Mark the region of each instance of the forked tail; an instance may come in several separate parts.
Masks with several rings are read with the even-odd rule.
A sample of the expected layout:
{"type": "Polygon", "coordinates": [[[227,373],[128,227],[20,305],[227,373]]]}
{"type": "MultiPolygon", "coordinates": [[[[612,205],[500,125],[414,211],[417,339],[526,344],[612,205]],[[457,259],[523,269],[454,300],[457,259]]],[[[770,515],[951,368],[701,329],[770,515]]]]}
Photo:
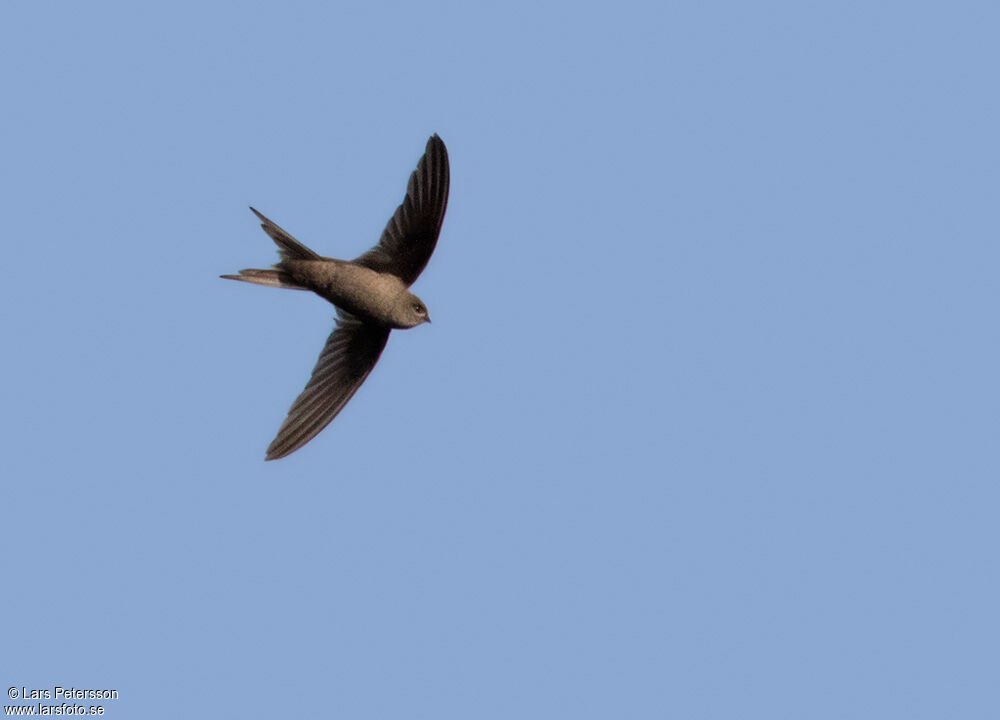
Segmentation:
{"type": "MultiPolygon", "coordinates": [[[[277,245],[282,261],[291,260],[321,260],[321,256],[299,242],[288,233],[257,211],[251,206],[251,210],[261,221],[261,226],[277,245]]],[[[221,278],[247,282],[272,287],[302,290],[308,289],[295,283],[287,273],[280,269],[280,263],[272,269],[245,269],[240,271],[238,275],[220,275],[221,278]]]]}
{"type": "Polygon", "coordinates": [[[261,220],[261,227],[272,239],[278,246],[282,260],[319,260],[321,256],[302,244],[288,233],[250,206],[251,211],[261,220]]]}
{"type": "Polygon", "coordinates": [[[297,284],[283,271],[276,269],[244,269],[239,272],[239,275],[220,275],[221,278],[247,282],[265,286],[289,289],[304,290],[308,289],[297,284]]]}

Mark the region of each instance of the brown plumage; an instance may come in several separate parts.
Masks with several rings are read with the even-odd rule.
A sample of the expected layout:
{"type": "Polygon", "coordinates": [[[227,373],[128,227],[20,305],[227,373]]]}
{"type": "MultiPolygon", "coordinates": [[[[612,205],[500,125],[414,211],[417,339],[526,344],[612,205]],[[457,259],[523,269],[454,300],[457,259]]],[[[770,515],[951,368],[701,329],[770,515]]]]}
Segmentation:
{"type": "Polygon", "coordinates": [[[378,244],[353,261],[321,257],[253,208],[265,231],[277,245],[281,260],[270,269],[248,269],[220,277],[272,287],[312,291],[337,306],[338,323],[326,342],[307,386],[297,398],[267,452],[266,460],[281,458],[302,447],[332,421],[365,380],[379,358],[392,329],[406,329],[430,321],[425,304],[407,289],[423,271],[435,247],[447,205],[449,185],[448,150],[437,135],[433,135],[409,180],[406,195],[386,227],[378,244]]]}

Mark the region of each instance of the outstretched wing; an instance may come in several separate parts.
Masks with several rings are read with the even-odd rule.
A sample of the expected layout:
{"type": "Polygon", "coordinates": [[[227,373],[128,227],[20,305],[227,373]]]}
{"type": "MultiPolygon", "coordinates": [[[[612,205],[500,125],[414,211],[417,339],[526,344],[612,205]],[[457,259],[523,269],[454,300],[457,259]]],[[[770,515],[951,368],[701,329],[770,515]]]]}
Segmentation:
{"type": "Polygon", "coordinates": [[[266,459],[271,460],[286,456],[305,445],[331,422],[351,398],[367,377],[377,361],[386,344],[390,329],[382,326],[362,322],[346,312],[339,311],[338,324],[327,340],[307,385],[293,404],[276,437],[268,449],[266,459]]]}
{"type": "Polygon", "coordinates": [[[405,198],[390,220],[378,244],[353,262],[380,272],[387,272],[397,276],[410,286],[425,267],[435,247],[446,209],[449,187],[449,167],[447,151],[443,141],[435,134],[428,140],[425,151],[409,181],[405,198]]]}

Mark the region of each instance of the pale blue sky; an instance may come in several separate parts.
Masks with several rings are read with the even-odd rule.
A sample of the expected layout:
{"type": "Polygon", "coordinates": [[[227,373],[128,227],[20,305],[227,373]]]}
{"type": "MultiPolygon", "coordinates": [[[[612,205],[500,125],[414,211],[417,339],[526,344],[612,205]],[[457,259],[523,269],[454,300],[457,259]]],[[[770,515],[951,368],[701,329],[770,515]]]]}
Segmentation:
{"type": "Polygon", "coordinates": [[[857,2],[509,3],[4,3],[0,11],[4,350],[0,364],[3,505],[2,686],[118,688],[110,718],[766,718],[989,718],[998,712],[1000,333],[998,22],[996,3],[857,2]],[[217,275],[274,262],[274,248],[246,207],[253,205],[324,255],[353,258],[377,241],[431,132],[449,145],[452,194],[438,249],[416,286],[435,323],[395,334],[367,383],[325,433],[287,460],[264,464],[264,451],[306,379],[332,325],[332,308],[313,296],[222,282],[217,275]]]}

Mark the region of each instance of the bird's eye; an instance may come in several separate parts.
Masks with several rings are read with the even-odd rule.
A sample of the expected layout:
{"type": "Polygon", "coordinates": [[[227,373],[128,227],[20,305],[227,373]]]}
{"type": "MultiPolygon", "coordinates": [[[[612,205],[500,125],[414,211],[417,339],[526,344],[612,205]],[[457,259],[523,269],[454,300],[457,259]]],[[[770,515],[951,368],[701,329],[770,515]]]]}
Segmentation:
{"type": "Polygon", "coordinates": [[[412,308],[419,314],[425,314],[426,311],[422,305],[416,304],[412,308]]]}

